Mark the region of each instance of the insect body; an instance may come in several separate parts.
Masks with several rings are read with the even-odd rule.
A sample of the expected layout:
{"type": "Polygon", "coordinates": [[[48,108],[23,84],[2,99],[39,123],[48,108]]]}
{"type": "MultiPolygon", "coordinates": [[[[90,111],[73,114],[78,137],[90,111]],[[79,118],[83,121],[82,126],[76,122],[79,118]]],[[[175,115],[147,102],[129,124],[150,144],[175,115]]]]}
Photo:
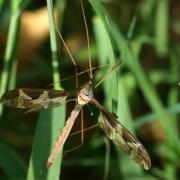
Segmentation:
{"type": "MultiPolygon", "coordinates": [[[[104,131],[107,136],[112,142],[118,146],[131,157],[131,158],[144,167],[144,169],[149,170],[151,166],[151,161],[148,154],[146,150],[139,140],[134,137],[117,119],[117,116],[113,113],[107,112],[99,103],[93,96],[92,82],[88,81],[80,90],[76,92],[77,96],[76,97],[76,104],[59,136],[57,141],[48,159],[47,168],[51,166],[56,158],[57,155],[61,149],[65,142],[80,111],[83,106],[89,103],[93,104],[99,109],[101,113],[101,117],[99,118],[99,122],[100,126],[104,131]]],[[[10,106],[26,109],[29,111],[39,110],[39,109],[56,107],[65,103],[67,99],[65,98],[72,94],[65,91],[49,90],[45,89],[16,89],[6,93],[1,97],[0,101],[10,106]]]]}
{"type": "MultiPolygon", "coordinates": [[[[107,136],[113,143],[121,148],[125,152],[134,160],[139,164],[143,166],[148,171],[151,167],[151,161],[149,156],[146,150],[139,140],[134,137],[117,119],[116,115],[105,110],[93,96],[92,71],[91,59],[90,54],[90,49],[89,36],[83,5],[81,0],[80,1],[86,30],[87,38],[88,49],[89,59],[89,72],[90,80],[76,92],[72,93],[64,91],[53,90],[41,89],[17,89],[7,92],[1,97],[0,101],[5,104],[13,107],[26,109],[29,111],[51,108],[64,104],[68,101],[65,99],[72,95],[76,95],[76,102],[75,106],[66,122],[66,123],[60,134],[48,159],[47,168],[48,168],[52,165],[58,154],[65,142],[70,132],[75,121],[83,106],[89,103],[96,106],[100,110],[101,114],[99,121],[100,126],[104,131],[107,136]]],[[[75,62],[66,44],[56,26],[55,26],[58,34],[72,61],[75,67],[75,71],[77,74],[77,67],[75,62]]],[[[76,77],[76,85],[78,84],[77,75],[76,77]]]]}

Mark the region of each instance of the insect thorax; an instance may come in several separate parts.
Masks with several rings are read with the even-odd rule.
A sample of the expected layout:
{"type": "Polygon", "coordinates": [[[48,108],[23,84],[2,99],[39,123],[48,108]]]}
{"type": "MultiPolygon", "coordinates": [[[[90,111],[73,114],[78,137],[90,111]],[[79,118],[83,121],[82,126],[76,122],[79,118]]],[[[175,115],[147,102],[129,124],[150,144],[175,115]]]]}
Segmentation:
{"type": "Polygon", "coordinates": [[[93,95],[92,84],[92,82],[90,81],[84,85],[80,90],[78,94],[77,101],[78,104],[80,105],[84,105],[88,103],[93,99],[93,95]]]}

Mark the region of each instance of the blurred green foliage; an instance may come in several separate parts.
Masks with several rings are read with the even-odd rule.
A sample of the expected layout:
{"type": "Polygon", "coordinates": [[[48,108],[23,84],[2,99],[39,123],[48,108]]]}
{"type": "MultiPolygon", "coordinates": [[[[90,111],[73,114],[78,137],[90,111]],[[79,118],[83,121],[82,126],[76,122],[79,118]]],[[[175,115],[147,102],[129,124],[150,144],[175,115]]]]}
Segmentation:
{"type": "MultiPolygon", "coordinates": [[[[91,0],[83,1],[90,35],[90,42],[93,67],[98,65],[111,64],[105,68],[98,68],[95,74],[94,85],[98,83],[107,72],[111,71],[114,64],[118,61],[123,62],[114,71],[101,85],[94,89],[94,95],[108,110],[116,113],[123,124],[140,139],[148,151],[152,161],[152,169],[146,172],[105,138],[99,127],[87,132],[86,131],[84,144],[81,148],[68,154],[63,160],[59,154],[57,161],[49,171],[44,170],[48,156],[57,137],[64,124],[65,116],[65,107],[61,107],[50,110],[44,110],[40,112],[27,113],[0,105],[0,152],[1,156],[0,161],[0,178],[5,179],[104,179],[121,179],[125,180],[144,179],[179,179],[180,159],[179,116],[180,109],[179,96],[180,88],[177,84],[180,80],[180,65],[179,61],[180,53],[180,5],[177,1],[159,0],[139,1],[127,0],[91,0]]],[[[11,0],[9,5],[6,1],[0,0],[0,11],[1,46],[0,77],[0,96],[6,91],[18,87],[47,88],[48,84],[53,83],[56,89],[62,88],[72,91],[76,89],[75,80],[73,78],[60,82],[64,78],[74,75],[74,67],[60,40],[55,32],[51,9],[48,7],[50,33],[42,46],[32,53],[30,57],[22,58],[21,54],[18,54],[18,39],[20,31],[20,17],[27,9],[31,11],[47,6],[44,1],[33,1],[11,0]],[[4,45],[2,40],[7,33],[4,45]],[[5,32],[8,27],[8,33],[5,32]]],[[[76,61],[79,72],[88,69],[88,53],[86,36],[82,13],[79,0],[72,1],[56,0],[56,10],[58,17],[59,28],[76,61]]],[[[98,112],[95,107],[85,107],[84,123],[87,128],[96,123],[98,118],[98,112]]],[[[69,137],[63,149],[69,149],[80,143],[80,134],[69,137]]],[[[88,80],[88,74],[84,73],[80,78],[80,86],[88,80]]],[[[69,115],[74,105],[68,102],[66,115],[69,115]]],[[[78,131],[80,127],[80,122],[78,118],[73,131],[78,131]]]]}

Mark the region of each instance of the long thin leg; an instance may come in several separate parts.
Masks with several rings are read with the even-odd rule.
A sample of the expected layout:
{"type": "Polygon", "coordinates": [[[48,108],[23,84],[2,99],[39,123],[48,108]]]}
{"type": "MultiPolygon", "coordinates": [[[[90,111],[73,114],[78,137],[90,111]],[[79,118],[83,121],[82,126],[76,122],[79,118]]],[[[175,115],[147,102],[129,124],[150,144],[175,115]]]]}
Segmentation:
{"type": "Polygon", "coordinates": [[[46,168],[48,169],[53,163],[57,156],[57,155],[61,149],[65,142],[69,134],[76,119],[81,109],[81,105],[76,104],[70,116],[66,122],[65,126],[64,127],[62,130],[61,134],[60,134],[56,143],[55,144],[54,148],[53,148],[51,153],[48,159],[47,165],[46,168]]]}
{"type": "Polygon", "coordinates": [[[84,126],[84,120],[83,113],[83,109],[81,109],[81,132],[82,130],[81,135],[81,144],[83,144],[84,140],[84,130],[83,132],[84,126]]]}
{"type": "MultiPolygon", "coordinates": [[[[96,66],[91,69],[93,70],[97,70],[95,69],[106,67],[111,65],[109,64],[104,64],[102,65],[96,66]]],[[[87,69],[83,71],[77,73],[77,76],[84,75],[82,74],[89,73],[89,69],[87,69]]],[[[61,82],[74,78],[76,75],[74,75],[61,79],[61,82]]],[[[51,83],[45,86],[46,88],[49,87],[50,87],[54,84],[51,83]]],[[[93,75],[94,78],[95,74],[95,72],[93,75]]]]}
{"type": "MultiPolygon", "coordinates": [[[[89,131],[90,130],[100,125],[97,123],[87,128],[83,129],[83,132],[89,131]]],[[[82,130],[78,131],[77,131],[70,134],[69,137],[72,136],[76,135],[82,132],[82,130]]]]}
{"type": "Polygon", "coordinates": [[[76,146],[70,149],[65,151],[63,155],[63,157],[64,159],[66,155],[71,152],[76,150],[82,146],[84,144],[82,143],[81,143],[76,146]]]}
{"type": "MultiPolygon", "coordinates": [[[[95,69],[106,67],[111,65],[109,64],[103,64],[105,65],[100,65],[92,68],[92,70],[97,70],[95,69]]],[[[89,72],[89,69],[82,71],[76,74],[79,76],[88,72],[89,72]]],[[[66,78],[60,80],[62,81],[60,82],[65,81],[67,80],[75,77],[75,75],[73,75],[66,78]]],[[[94,74],[93,75],[94,77],[94,74]]]]}
{"type": "MultiPolygon", "coordinates": [[[[59,37],[65,48],[74,66],[76,77],[76,88],[78,88],[79,84],[78,86],[79,83],[78,82],[77,71],[78,73],[77,66],[77,65],[68,47],[61,34],[56,24],[54,18],[55,20],[54,15],[54,13],[53,14],[53,20],[56,31],[59,36],[59,37]]],[[[54,12],[53,10],[53,5],[51,0],[51,4],[52,12],[54,12]]]]}
{"type": "Polygon", "coordinates": [[[105,76],[93,87],[95,88],[101,84],[106,78],[112,74],[114,70],[118,67],[118,64],[119,66],[121,62],[117,62],[112,68],[112,70],[105,74],[105,76]]]}

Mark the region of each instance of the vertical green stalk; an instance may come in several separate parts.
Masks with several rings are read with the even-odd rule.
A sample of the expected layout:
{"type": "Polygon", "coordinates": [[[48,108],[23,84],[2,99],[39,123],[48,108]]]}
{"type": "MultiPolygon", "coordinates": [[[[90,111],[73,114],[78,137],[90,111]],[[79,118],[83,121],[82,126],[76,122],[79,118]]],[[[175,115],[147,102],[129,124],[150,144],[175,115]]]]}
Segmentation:
{"type": "MultiPolygon", "coordinates": [[[[125,93],[123,80],[118,76],[117,71],[115,71],[111,76],[113,77],[109,77],[103,82],[105,91],[106,101],[112,100],[112,103],[108,103],[108,111],[117,112],[119,119],[124,122],[122,123],[127,127],[133,130],[132,120],[129,106],[126,93],[125,93]]],[[[93,25],[97,44],[99,59],[101,64],[105,64],[108,58],[110,62],[113,66],[115,62],[115,56],[113,51],[113,47],[111,42],[110,37],[101,19],[97,17],[96,16],[93,20],[93,25]]],[[[141,174],[141,170],[139,166],[128,158],[127,155],[124,159],[121,152],[118,147],[117,149],[117,153],[119,158],[119,163],[122,170],[121,172],[122,172],[124,178],[129,178],[129,174],[136,174],[137,176],[141,174]]]]}
{"type": "Polygon", "coordinates": [[[56,27],[54,20],[54,12],[52,10],[53,4],[50,3],[52,3],[51,0],[47,0],[48,13],[50,29],[50,36],[51,52],[52,63],[53,73],[53,82],[55,89],[62,89],[61,85],[60,84],[60,75],[58,71],[59,67],[58,56],[58,52],[57,39],[55,25],[56,27]]]}
{"type": "MultiPolygon", "coordinates": [[[[47,170],[45,170],[48,158],[52,149],[53,148],[59,134],[64,125],[65,119],[65,107],[64,105],[59,107],[47,110],[43,110],[40,114],[40,115],[37,126],[36,131],[35,137],[33,145],[32,153],[29,166],[28,175],[27,179],[31,180],[42,179],[50,180],[55,179],[59,179],[61,169],[62,151],[63,150],[61,150],[52,166],[47,170]]],[[[51,0],[47,0],[48,14],[49,18],[50,30],[51,54],[52,60],[53,78],[54,88],[58,90],[62,88],[60,84],[59,64],[58,60],[57,41],[54,21],[53,16],[51,0]]],[[[60,12],[63,14],[63,11],[60,12]]],[[[64,1],[60,2],[64,3],[64,1]]]]}
{"type": "MultiPolygon", "coordinates": [[[[20,14],[21,13],[19,5],[20,5],[19,1],[16,0],[11,2],[11,12],[9,29],[8,34],[6,47],[4,57],[4,59],[2,71],[0,79],[0,97],[4,92],[5,94],[6,89],[8,85],[8,84],[10,65],[11,64],[13,60],[17,60],[16,57],[16,53],[18,34],[19,30],[20,14]]],[[[2,115],[3,107],[2,103],[1,105],[0,103],[0,116],[2,115]]]]}
{"type": "MultiPolygon", "coordinates": [[[[54,21],[54,13],[53,15],[51,0],[47,0],[48,13],[49,17],[50,31],[50,35],[52,62],[53,74],[53,78],[54,88],[58,90],[58,89],[62,89],[60,82],[59,64],[58,59],[58,49],[57,40],[56,31],[55,27],[56,25],[54,21]]],[[[54,135],[58,136],[59,132],[60,134],[59,128],[57,128],[57,122],[55,121],[59,120],[61,122],[59,123],[60,127],[63,127],[64,126],[65,118],[65,105],[62,106],[52,110],[53,119],[51,127],[52,129],[52,135],[51,142],[52,140],[51,149],[54,145],[54,135]],[[61,114],[61,118],[59,118],[59,114],[61,114]]],[[[50,179],[54,178],[59,177],[60,174],[62,157],[63,148],[62,148],[55,163],[53,168],[51,169],[49,175],[48,173],[48,178],[50,179]]],[[[57,13],[61,18],[61,15],[63,15],[64,9],[61,8],[65,8],[65,1],[63,0],[58,4],[60,8],[61,12],[60,13],[62,14],[57,13]]],[[[61,21],[62,23],[62,18],[61,21]]]]}
{"type": "MultiPolygon", "coordinates": [[[[111,40],[105,28],[103,23],[100,18],[96,17],[93,20],[94,30],[97,41],[98,54],[101,65],[107,63],[107,59],[113,68],[114,64],[115,66],[116,61],[111,40]]],[[[104,83],[105,87],[106,85],[107,95],[110,91],[111,93],[109,97],[110,101],[108,108],[110,108],[110,111],[116,112],[117,110],[117,104],[118,88],[118,84],[117,69],[115,69],[111,76],[107,78],[107,83],[104,83]]]]}

